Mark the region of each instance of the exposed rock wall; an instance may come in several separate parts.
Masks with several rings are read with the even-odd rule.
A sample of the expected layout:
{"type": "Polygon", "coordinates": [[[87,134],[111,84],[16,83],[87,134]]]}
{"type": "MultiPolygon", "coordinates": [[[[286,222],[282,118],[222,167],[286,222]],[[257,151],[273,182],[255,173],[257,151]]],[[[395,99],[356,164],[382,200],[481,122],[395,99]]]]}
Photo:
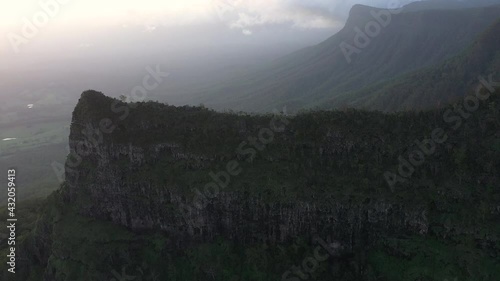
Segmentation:
{"type": "MultiPolygon", "coordinates": [[[[264,240],[275,243],[289,240],[299,236],[310,236],[320,232],[351,247],[357,240],[366,242],[387,232],[425,234],[428,229],[426,206],[417,204],[410,206],[394,200],[373,198],[363,201],[338,198],[330,190],[338,188],[334,186],[321,187],[325,192],[312,192],[326,200],[315,200],[304,198],[295,198],[273,201],[263,199],[261,195],[231,189],[231,184],[215,196],[193,203],[193,194],[184,190],[182,184],[173,180],[162,182],[152,179],[156,177],[153,173],[168,173],[156,169],[164,158],[170,159],[167,165],[183,162],[187,171],[209,168],[223,166],[232,159],[245,158],[236,152],[239,140],[244,141],[250,136],[259,136],[259,130],[266,129],[272,118],[250,117],[250,123],[244,117],[222,116],[227,120],[208,128],[195,124],[196,114],[220,115],[212,112],[195,112],[188,116],[171,114],[168,118],[177,118],[176,122],[183,122],[180,127],[170,128],[159,119],[143,122],[134,115],[134,110],[139,111],[142,106],[149,107],[148,112],[153,116],[155,110],[162,112],[172,111],[170,107],[154,108],[150,105],[139,105],[138,109],[132,109],[128,120],[123,121],[116,117],[106,124],[116,124],[115,131],[108,133],[98,129],[105,115],[113,116],[112,111],[104,112],[114,101],[94,92],[88,92],[83,94],[74,114],[71,130],[70,142],[72,151],[67,164],[67,188],[65,192],[69,202],[76,204],[82,214],[114,222],[138,230],[152,229],[167,231],[183,240],[210,240],[219,235],[244,242],[264,240]],[[207,153],[189,151],[188,146],[175,141],[171,134],[180,134],[185,127],[196,133],[205,131],[206,144],[216,139],[218,134],[230,135],[228,143],[213,143],[222,147],[207,153]],[[84,131],[91,127],[96,133],[93,139],[84,131]],[[120,122],[127,122],[123,127],[120,122]],[[104,115],[95,114],[102,111],[104,115]]],[[[290,125],[285,129],[275,133],[273,140],[257,157],[267,163],[279,162],[288,165],[296,161],[296,166],[304,166],[304,171],[335,169],[342,163],[348,166],[354,165],[348,160],[359,155],[373,155],[373,159],[359,159],[359,163],[374,161],[385,156],[366,152],[381,150],[384,143],[383,139],[372,140],[373,136],[357,140],[349,129],[319,123],[310,125],[316,126],[321,139],[314,143],[311,136],[300,137],[300,124],[282,120],[282,125],[290,125]]],[[[162,175],[167,179],[178,175],[162,175]]],[[[279,181],[281,175],[275,175],[279,181]]]]}

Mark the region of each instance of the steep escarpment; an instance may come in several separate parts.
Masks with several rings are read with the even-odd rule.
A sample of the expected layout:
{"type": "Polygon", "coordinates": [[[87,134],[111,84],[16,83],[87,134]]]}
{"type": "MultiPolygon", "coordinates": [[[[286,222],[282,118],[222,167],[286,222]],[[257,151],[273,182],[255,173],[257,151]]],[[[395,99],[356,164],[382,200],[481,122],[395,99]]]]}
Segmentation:
{"type": "MultiPolygon", "coordinates": [[[[450,141],[426,160],[410,179],[396,187],[396,192],[391,192],[384,176],[385,171],[398,166],[398,158],[412,149],[416,141],[432,134],[433,124],[445,128],[439,113],[396,116],[354,111],[312,113],[292,117],[281,114],[258,116],[223,114],[196,107],[179,108],[153,103],[124,104],[95,92],[87,92],[82,95],[73,117],[70,139],[72,154],[68,157],[67,192],[68,201],[76,205],[81,214],[117,223],[132,229],[157,229],[179,234],[183,239],[207,241],[221,235],[227,238],[250,242],[260,239],[275,242],[284,242],[294,237],[323,233],[331,234],[351,248],[359,235],[376,236],[387,232],[427,234],[429,226],[429,202],[440,203],[442,199],[469,200],[464,181],[479,181],[491,186],[498,184],[498,174],[485,176],[484,171],[469,171],[457,177],[455,170],[445,165],[457,166],[458,150],[471,144],[457,136],[450,136],[450,141]],[[452,188],[454,194],[438,195],[452,188]]],[[[496,160],[487,156],[487,167],[496,167],[496,160]]],[[[467,160],[472,156],[465,147],[467,160]]]]}
{"type": "MultiPolygon", "coordinates": [[[[82,214],[117,223],[133,229],[156,229],[182,233],[183,238],[189,235],[190,239],[206,241],[218,236],[250,242],[260,238],[276,242],[283,242],[295,237],[327,230],[351,245],[354,238],[363,233],[378,235],[373,229],[426,234],[428,225],[425,215],[426,207],[418,202],[410,205],[383,197],[372,197],[368,194],[385,193],[388,189],[381,173],[357,166],[374,161],[383,162],[395,161],[396,157],[384,157],[383,147],[384,137],[380,139],[366,126],[351,126],[345,121],[330,124],[315,120],[311,122],[279,115],[263,117],[241,116],[217,113],[198,108],[181,109],[157,104],[140,104],[134,105],[116,104],[130,109],[129,116],[105,116],[98,113],[112,108],[115,101],[98,93],[86,92],[75,110],[70,137],[72,153],[68,159],[68,200],[78,205],[82,214]],[[114,130],[108,134],[97,128],[104,123],[114,124],[114,130]],[[346,180],[361,171],[367,176],[350,182],[346,180]],[[357,194],[349,189],[366,189],[366,194],[357,194]],[[93,139],[89,132],[96,132],[93,139]]],[[[392,141],[402,144],[408,142],[403,138],[392,141]]]]}
{"type": "Polygon", "coordinates": [[[204,279],[225,280],[274,280],[313,253],[315,237],[321,237],[333,246],[334,255],[312,275],[318,280],[368,280],[395,280],[394,269],[407,280],[453,278],[450,273],[466,278],[482,274],[484,280],[492,280],[499,268],[497,258],[499,252],[500,186],[499,95],[483,89],[476,109],[463,118],[452,107],[437,111],[388,115],[354,110],[313,112],[289,116],[284,108],[267,116],[215,112],[199,107],[176,107],[152,102],[124,103],[94,91],[84,92],[73,114],[70,137],[71,152],[66,162],[66,181],[59,192],[53,195],[36,230],[26,240],[23,255],[32,257],[24,272],[36,270],[47,280],[110,280],[124,266],[152,270],[166,280],[199,280],[204,279]],[[430,139],[442,139],[445,133],[447,140],[422,148],[422,143],[431,144],[430,139]],[[424,159],[418,159],[411,153],[419,149],[424,159]],[[419,276],[411,270],[416,267],[423,268],[419,276]],[[412,173],[406,164],[415,162],[412,173]]]}

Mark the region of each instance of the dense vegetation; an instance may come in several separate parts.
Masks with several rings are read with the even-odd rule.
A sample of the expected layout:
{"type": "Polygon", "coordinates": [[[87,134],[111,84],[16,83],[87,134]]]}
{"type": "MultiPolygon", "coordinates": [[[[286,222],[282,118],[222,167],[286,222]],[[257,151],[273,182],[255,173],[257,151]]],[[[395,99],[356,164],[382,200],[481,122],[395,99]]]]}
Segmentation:
{"type": "MultiPolygon", "coordinates": [[[[448,128],[454,124],[443,121],[443,114],[452,107],[434,111],[415,113],[384,114],[353,110],[303,113],[292,117],[285,133],[281,135],[250,163],[244,164],[245,173],[231,186],[231,191],[246,192],[252,197],[264,197],[267,202],[312,200],[319,202],[340,198],[354,205],[381,199],[403,203],[407,206],[425,204],[430,230],[425,234],[388,233],[369,243],[357,236],[352,250],[340,256],[331,256],[318,264],[306,280],[457,280],[493,280],[500,275],[499,201],[500,139],[500,100],[497,92],[483,102],[456,130],[446,129],[450,139],[428,158],[408,182],[397,186],[394,193],[386,185],[382,174],[387,170],[397,171],[398,155],[405,155],[414,148],[413,140],[421,140],[431,135],[436,127],[448,128]],[[317,157],[327,129],[344,137],[366,144],[354,154],[317,157]],[[287,154],[293,161],[277,158],[287,154]],[[373,146],[377,139],[385,145],[373,146]]],[[[179,248],[175,236],[158,230],[136,231],[101,220],[80,215],[78,202],[66,203],[68,186],[64,185],[43,204],[40,211],[43,215],[34,220],[34,210],[20,211],[26,228],[21,233],[19,280],[117,280],[125,274],[141,280],[278,280],[294,266],[303,267],[302,262],[313,255],[318,244],[309,235],[284,243],[273,243],[269,241],[241,243],[222,237],[210,241],[195,243],[179,248]]],[[[139,103],[123,123],[116,117],[117,131],[104,139],[105,143],[131,143],[148,147],[155,141],[171,140],[192,153],[216,156],[215,167],[234,156],[234,149],[242,139],[235,128],[261,128],[272,116],[254,116],[243,114],[218,113],[199,107],[178,108],[154,103],[139,103]],[[145,121],[161,126],[149,131],[152,135],[140,134],[132,130],[145,121]]],[[[169,158],[164,158],[164,168],[173,168],[176,174],[153,170],[143,172],[153,181],[173,181],[183,186],[205,180],[206,170],[197,171],[190,163],[169,164],[169,158]],[[164,174],[177,175],[173,179],[164,174]]],[[[73,114],[97,120],[109,115],[109,105],[113,100],[98,93],[86,92],[73,114]]],[[[78,118],[74,118],[72,137],[79,131],[78,118]]],[[[32,208],[27,203],[21,208],[32,208]]]]}
{"type": "MultiPolygon", "coordinates": [[[[371,249],[358,248],[354,254],[341,258],[333,256],[324,261],[319,262],[311,273],[303,269],[303,261],[314,256],[314,251],[318,243],[298,238],[292,243],[285,245],[276,245],[264,243],[242,245],[220,238],[210,243],[205,243],[179,250],[169,236],[162,233],[135,233],[113,224],[79,216],[74,213],[69,206],[57,206],[58,195],[54,194],[46,203],[45,212],[51,211],[51,215],[39,220],[37,227],[41,229],[47,221],[54,224],[51,249],[39,249],[41,230],[36,228],[29,236],[24,238],[23,250],[30,254],[27,261],[33,263],[28,267],[18,267],[17,280],[95,280],[99,281],[118,280],[176,280],[180,281],[211,280],[231,281],[242,280],[259,280],[263,281],[282,280],[282,274],[296,266],[307,275],[307,280],[340,280],[344,281],[375,280],[397,281],[402,280],[495,280],[500,273],[500,266],[498,258],[499,244],[493,245],[483,244],[466,235],[450,238],[437,237],[436,233],[429,237],[388,237],[379,241],[371,249]],[[47,262],[51,265],[38,264],[37,257],[44,255],[46,250],[55,251],[66,256],[67,260],[56,260],[51,256],[47,262]],[[51,275],[51,270],[57,274],[51,275]],[[44,273],[47,279],[42,279],[44,273]]],[[[4,273],[4,278],[11,277],[4,273]]]]}
{"type": "MultiPolygon", "coordinates": [[[[26,200],[18,203],[17,256],[16,281],[198,280],[247,281],[256,280],[421,281],[499,280],[500,266],[500,90],[481,84],[476,76],[500,70],[500,24],[498,20],[466,50],[452,58],[470,43],[477,33],[497,18],[500,7],[468,10],[429,11],[425,4],[413,4],[372,42],[372,46],[348,66],[336,47],[353,36],[351,28],[366,23],[370,8],[356,6],[345,29],[325,42],[282,59],[248,81],[231,83],[216,89],[224,105],[244,104],[245,108],[268,110],[286,103],[293,109],[329,102],[327,108],[345,105],[391,111],[409,108],[429,108],[440,102],[440,109],[386,114],[356,109],[305,111],[287,116],[277,113],[262,115],[229,112],[221,113],[202,107],[176,107],[154,102],[125,103],[93,91],[84,91],[73,113],[70,136],[72,153],[79,149],[78,142],[87,137],[84,130],[114,126],[112,132],[103,134],[74,167],[71,154],[67,159],[67,181],[45,200],[26,200]],[[211,180],[210,172],[225,170],[229,161],[238,161],[242,173],[232,179],[223,193],[233,196],[216,198],[201,213],[214,213],[221,221],[208,221],[219,235],[199,238],[190,232],[188,222],[177,230],[162,225],[161,216],[179,218],[180,209],[168,196],[178,194],[184,202],[193,202],[198,189],[211,180]],[[272,210],[276,206],[294,209],[319,207],[296,223],[319,222],[291,239],[272,239],[278,236],[271,229],[282,227],[286,212],[277,213],[264,222],[252,218],[253,213],[245,213],[242,220],[229,224],[243,229],[239,237],[224,227],[222,220],[233,218],[216,207],[228,199],[272,210]],[[283,130],[277,130],[269,143],[248,151],[250,140],[268,128],[276,117],[285,118],[283,130]],[[144,211],[143,218],[157,218],[146,227],[134,227],[129,210],[144,211]],[[414,228],[397,228],[383,220],[392,216],[402,225],[417,224],[414,228]],[[333,218],[321,214],[339,208],[343,214],[333,218]],[[372,83],[417,70],[388,82],[372,83]],[[125,220],[116,219],[115,213],[124,213],[125,220]],[[423,144],[433,139],[433,150],[423,144]],[[391,49],[381,42],[395,42],[391,49]],[[318,257],[318,248],[328,256],[318,257]],[[418,220],[410,216],[418,211],[418,220]]],[[[8,253],[5,228],[0,231],[0,280],[9,280],[13,277],[5,269],[8,253]]],[[[53,145],[37,155],[27,150],[18,154],[24,162],[34,157],[45,162],[47,153],[59,156],[66,153],[60,145],[53,145]]],[[[43,169],[24,169],[41,177],[52,168],[48,165],[43,169]]],[[[20,194],[27,198],[47,193],[53,183],[47,182],[48,187],[37,194],[20,194]]],[[[7,211],[0,208],[0,219],[6,221],[7,211]]]]}

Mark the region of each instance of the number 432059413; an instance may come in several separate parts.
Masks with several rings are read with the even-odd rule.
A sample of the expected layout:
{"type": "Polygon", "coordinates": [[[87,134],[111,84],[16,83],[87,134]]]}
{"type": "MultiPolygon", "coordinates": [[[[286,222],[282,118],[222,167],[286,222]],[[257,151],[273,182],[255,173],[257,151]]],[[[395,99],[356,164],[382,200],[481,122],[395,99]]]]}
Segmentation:
{"type": "Polygon", "coordinates": [[[15,181],[16,177],[16,171],[13,169],[9,170],[8,171],[8,204],[9,216],[13,217],[14,216],[15,204],[16,191],[15,187],[16,187],[15,181]]]}

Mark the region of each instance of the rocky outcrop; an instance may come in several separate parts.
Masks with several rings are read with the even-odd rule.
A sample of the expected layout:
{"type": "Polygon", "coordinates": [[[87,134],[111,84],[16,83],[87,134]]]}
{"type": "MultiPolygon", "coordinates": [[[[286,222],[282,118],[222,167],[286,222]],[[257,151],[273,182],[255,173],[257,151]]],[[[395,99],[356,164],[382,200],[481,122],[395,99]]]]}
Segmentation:
{"type": "MultiPolygon", "coordinates": [[[[498,95],[494,95],[462,123],[459,131],[446,130],[451,124],[439,120],[449,108],[434,112],[386,114],[353,110],[305,113],[292,116],[278,113],[266,116],[220,113],[197,107],[175,107],[152,102],[127,104],[88,90],[82,96],[74,111],[70,136],[71,153],[66,161],[66,183],[45,202],[36,226],[19,245],[21,280],[69,280],[114,280],[119,272],[142,269],[145,263],[165,280],[175,279],[176,272],[171,272],[170,265],[187,264],[201,271],[190,280],[202,280],[207,274],[215,280],[226,273],[212,271],[211,256],[186,262],[187,257],[208,245],[217,248],[227,241],[244,249],[270,248],[271,267],[284,262],[289,267],[282,254],[273,257],[273,251],[287,248],[293,257],[298,244],[314,245],[319,237],[327,241],[333,251],[329,271],[336,276],[354,274],[350,280],[380,280],[367,269],[380,261],[401,260],[412,268],[415,261],[431,268],[452,263],[463,265],[463,259],[443,258],[443,252],[469,245],[461,252],[476,264],[485,264],[484,256],[494,264],[499,251],[497,222],[499,218],[498,195],[500,159],[498,95]],[[403,175],[398,170],[412,160],[409,156],[426,140],[434,133],[436,127],[445,129],[449,138],[418,164],[410,175],[403,175]],[[406,179],[390,189],[384,178],[385,170],[398,173],[406,179]]],[[[499,275],[479,267],[478,272],[488,277],[499,275]]],[[[266,270],[266,275],[280,277],[283,271],[266,270]]],[[[393,275],[392,267],[374,268],[383,275],[386,269],[393,275]]],[[[245,254],[234,254],[246,265],[248,258],[245,254]]],[[[237,268],[232,275],[239,275],[241,270],[237,268]]],[[[474,271],[463,275],[478,276],[474,271]]],[[[325,276],[322,280],[332,280],[331,275],[325,276]]]]}
{"type": "MultiPolygon", "coordinates": [[[[307,237],[316,234],[327,235],[351,248],[356,241],[368,242],[387,233],[427,234],[426,205],[417,203],[411,205],[379,196],[367,196],[362,200],[351,196],[337,197],[342,192],[342,186],[313,184],[315,177],[322,177],[323,173],[351,175],[364,168],[358,166],[390,155],[372,153],[381,150],[385,144],[383,138],[370,142],[374,137],[356,138],[358,128],[334,124],[316,121],[304,126],[317,131],[318,136],[304,135],[301,120],[294,120],[278,115],[262,117],[222,114],[198,108],[181,109],[153,103],[127,104],[121,103],[95,92],[87,92],[82,95],[73,117],[70,140],[72,154],[67,159],[67,187],[64,192],[68,201],[76,205],[81,214],[111,221],[135,230],[162,230],[176,236],[182,241],[208,241],[218,236],[243,242],[261,241],[282,242],[301,236],[307,237]],[[263,185],[259,191],[234,187],[243,185],[250,176],[238,175],[233,177],[227,187],[220,183],[217,191],[210,193],[204,186],[182,178],[182,171],[194,176],[202,175],[203,181],[210,182],[210,175],[231,161],[239,161],[244,170],[261,169],[269,164],[286,166],[288,171],[301,174],[292,177],[311,179],[303,181],[308,185],[314,186],[310,192],[302,190],[305,196],[289,196],[297,190],[311,187],[298,184],[285,188],[276,188],[266,177],[274,175],[276,183],[287,182],[290,175],[269,171],[250,179],[263,185]],[[182,138],[196,137],[201,134],[199,145],[203,148],[189,149],[193,146],[182,138]],[[111,108],[126,107],[130,113],[122,120],[111,108]],[[254,146],[252,155],[245,145],[250,144],[252,136],[263,142],[254,146]],[[271,201],[265,195],[268,190],[274,190],[276,199],[271,201]],[[360,158],[353,162],[351,158],[360,158]],[[111,127],[113,131],[104,130],[111,127]]],[[[228,172],[221,170],[219,180],[223,182],[228,172]]],[[[376,188],[386,189],[378,178],[376,188]]]]}

